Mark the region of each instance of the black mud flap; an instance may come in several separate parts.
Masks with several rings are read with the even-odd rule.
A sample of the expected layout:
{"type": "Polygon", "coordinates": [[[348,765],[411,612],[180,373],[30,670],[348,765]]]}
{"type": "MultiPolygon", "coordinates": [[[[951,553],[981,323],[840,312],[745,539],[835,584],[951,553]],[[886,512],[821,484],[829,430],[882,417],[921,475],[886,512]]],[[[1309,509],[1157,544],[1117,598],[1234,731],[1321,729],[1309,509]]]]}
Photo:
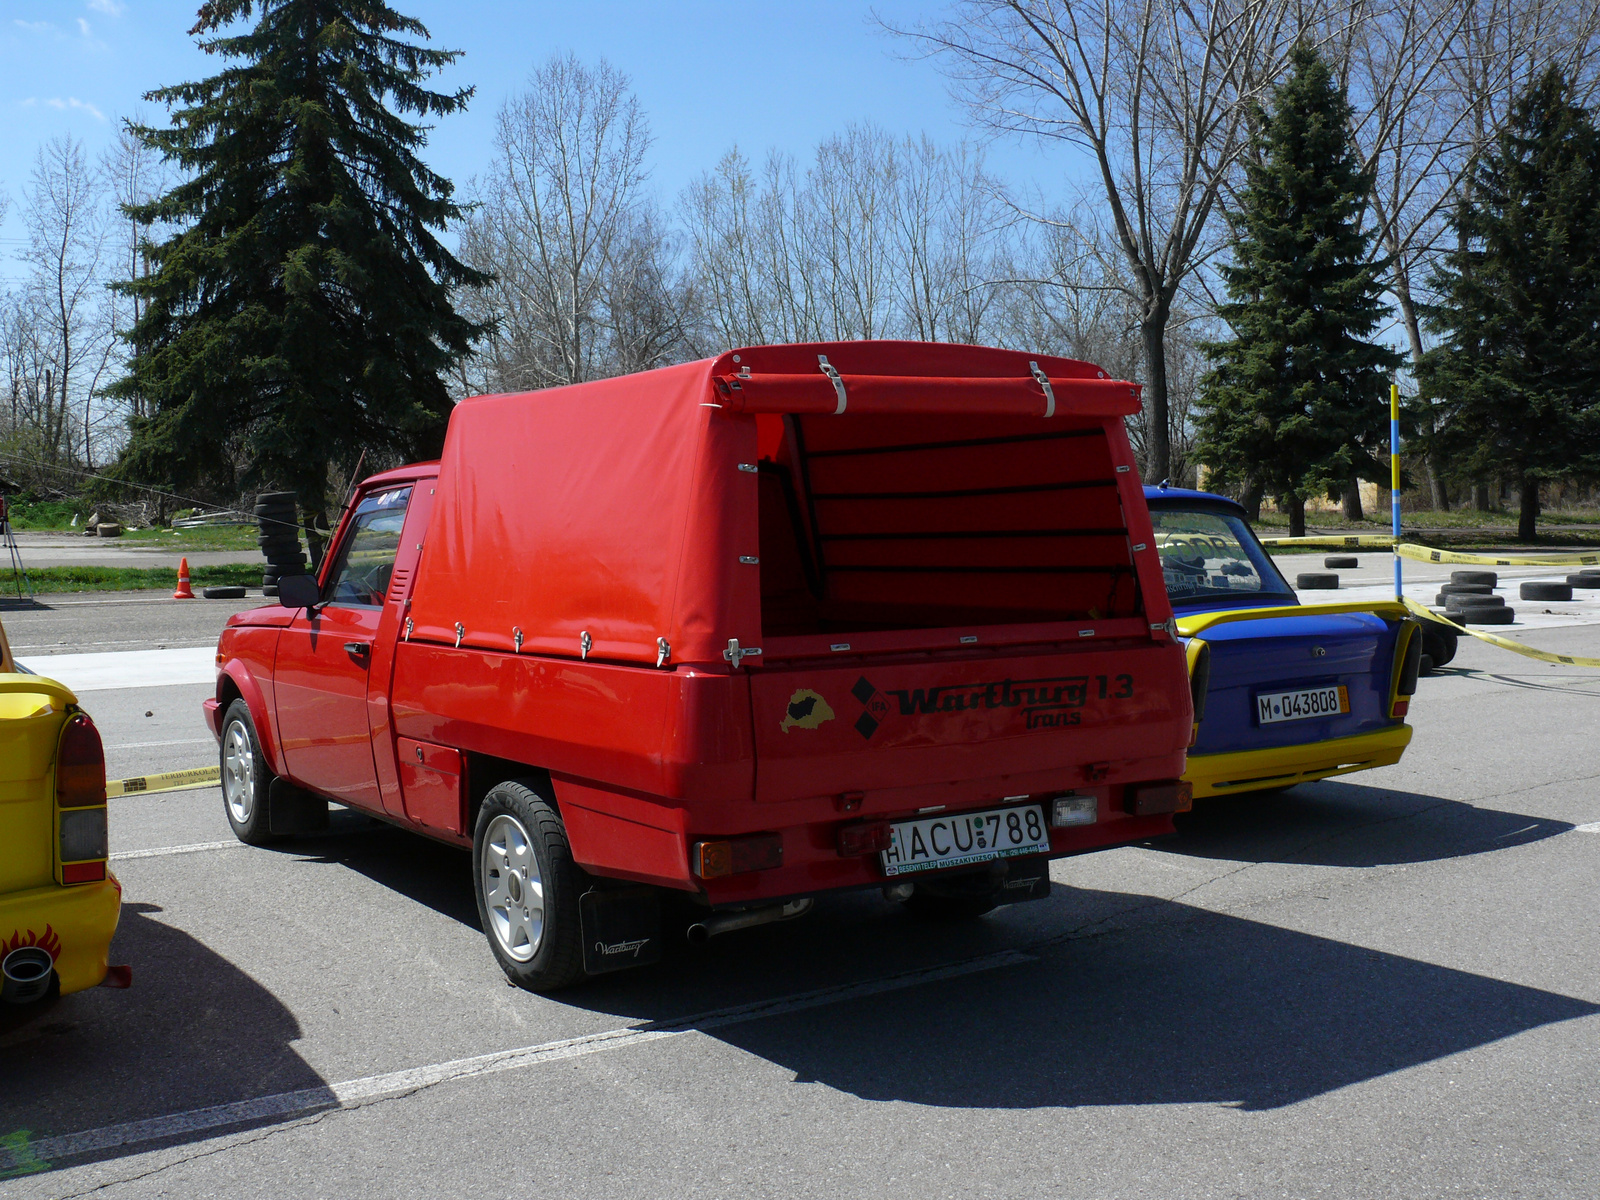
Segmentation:
{"type": "Polygon", "coordinates": [[[1049,860],[1040,857],[1009,860],[1006,877],[1001,885],[1000,903],[1008,904],[1049,898],[1051,883],[1049,873],[1049,860]]]}
{"type": "Polygon", "coordinates": [[[329,826],[328,801],[302,789],[281,778],[273,778],[268,795],[268,829],[273,835],[318,833],[327,830],[329,826]]]}
{"type": "Polygon", "coordinates": [[[639,887],[608,890],[591,889],[579,898],[585,972],[591,975],[606,973],[646,965],[660,960],[663,948],[659,897],[652,888],[639,887]]]}

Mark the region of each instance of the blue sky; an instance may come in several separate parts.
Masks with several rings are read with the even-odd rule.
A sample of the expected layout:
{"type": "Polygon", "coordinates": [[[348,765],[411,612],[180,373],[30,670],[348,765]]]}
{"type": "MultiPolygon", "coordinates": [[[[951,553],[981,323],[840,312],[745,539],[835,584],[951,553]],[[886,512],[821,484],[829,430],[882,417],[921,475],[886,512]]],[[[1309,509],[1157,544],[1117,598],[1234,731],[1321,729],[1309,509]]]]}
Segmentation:
{"type": "MultiPolygon", "coordinates": [[[[603,57],[631,77],[656,137],[651,159],[655,186],[665,201],[736,143],[755,159],[773,147],[804,157],[818,140],[854,121],[871,120],[894,133],[927,133],[943,143],[971,136],[935,65],[902,57],[912,48],[881,31],[872,13],[900,23],[939,13],[942,5],[908,0],[810,0],[802,4],[687,2],[653,3],[589,0],[560,5],[536,0],[391,0],[397,10],[420,18],[436,45],[465,52],[455,67],[435,78],[441,88],[475,85],[478,92],[467,113],[445,119],[432,134],[426,160],[461,185],[489,158],[494,114],[504,99],[522,86],[534,64],[568,49],[589,62],[603,57]]],[[[140,109],[158,118],[161,111],[140,99],[151,88],[210,75],[220,61],[199,52],[188,34],[199,0],[0,0],[0,106],[8,135],[0,143],[0,182],[13,201],[0,235],[0,281],[17,278],[18,201],[40,142],[67,131],[97,153],[110,141],[116,119],[140,109]]],[[[1068,169],[1058,149],[1044,156],[1032,147],[1004,143],[988,150],[991,168],[1013,183],[1058,191],[1068,169]]]]}

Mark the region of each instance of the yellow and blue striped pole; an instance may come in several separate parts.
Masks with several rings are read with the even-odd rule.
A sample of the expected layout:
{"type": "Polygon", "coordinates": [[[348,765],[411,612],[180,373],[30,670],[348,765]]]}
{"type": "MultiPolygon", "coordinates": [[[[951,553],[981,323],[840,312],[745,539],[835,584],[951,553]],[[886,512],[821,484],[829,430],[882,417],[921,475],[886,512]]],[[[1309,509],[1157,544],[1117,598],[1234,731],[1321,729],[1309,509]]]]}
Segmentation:
{"type": "Polygon", "coordinates": [[[1403,600],[1402,581],[1402,558],[1398,551],[1401,540],[1401,485],[1399,415],[1399,394],[1397,384],[1391,382],[1390,401],[1391,480],[1392,530],[1396,547],[1394,561],[1394,588],[1396,601],[1403,600]]]}

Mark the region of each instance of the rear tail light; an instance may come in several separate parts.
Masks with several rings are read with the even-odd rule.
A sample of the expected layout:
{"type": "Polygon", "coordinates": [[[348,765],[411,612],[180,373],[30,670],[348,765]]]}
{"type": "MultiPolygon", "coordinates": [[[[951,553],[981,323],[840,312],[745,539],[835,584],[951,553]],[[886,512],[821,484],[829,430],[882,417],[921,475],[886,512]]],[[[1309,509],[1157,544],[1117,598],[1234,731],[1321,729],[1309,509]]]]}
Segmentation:
{"type": "Polygon", "coordinates": [[[1092,794],[1077,794],[1057,797],[1052,801],[1051,826],[1059,828],[1096,823],[1098,815],[1098,797],[1092,794]]]}
{"type": "Polygon", "coordinates": [[[770,834],[728,840],[695,842],[691,849],[691,867],[694,874],[703,879],[717,878],[752,871],[781,867],[783,859],[781,834],[770,834]]]}
{"type": "Polygon", "coordinates": [[[78,713],[67,722],[58,745],[56,776],[58,807],[65,809],[106,804],[105,762],[102,742],[95,724],[86,714],[78,713]]]}
{"type": "Polygon", "coordinates": [[[1423,639],[1420,623],[1411,618],[1402,622],[1397,636],[1394,668],[1391,692],[1390,717],[1396,719],[1405,717],[1408,713],[1410,697],[1414,694],[1420,673],[1423,639]]]}
{"type": "Polygon", "coordinates": [[[66,723],[57,747],[56,786],[59,877],[61,884],[89,883],[106,879],[108,848],[104,746],[92,719],[79,712],[66,723]]]}
{"type": "Polygon", "coordinates": [[[842,826],[837,833],[837,852],[842,857],[856,857],[887,851],[890,847],[892,839],[891,827],[885,821],[842,826]]]}
{"type": "Polygon", "coordinates": [[[1190,811],[1192,807],[1192,785],[1187,781],[1166,782],[1129,785],[1124,791],[1123,804],[1124,811],[1135,816],[1155,815],[1190,811]]]}

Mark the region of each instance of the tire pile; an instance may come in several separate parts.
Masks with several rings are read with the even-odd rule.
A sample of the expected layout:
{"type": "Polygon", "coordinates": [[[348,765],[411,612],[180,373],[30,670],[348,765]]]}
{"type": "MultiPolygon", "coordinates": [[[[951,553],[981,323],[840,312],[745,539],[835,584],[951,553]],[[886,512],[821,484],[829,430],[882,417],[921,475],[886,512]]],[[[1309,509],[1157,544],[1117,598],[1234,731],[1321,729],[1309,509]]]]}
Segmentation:
{"type": "Polygon", "coordinates": [[[269,492],[258,494],[254,510],[258,525],[258,544],[267,562],[263,577],[263,594],[269,596],[277,596],[279,577],[308,573],[307,560],[301,544],[297,513],[296,493],[292,492],[269,492]]]}
{"type": "Polygon", "coordinates": [[[1515,621],[1515,610],[1507,606],[1504,598],[1493,593],[1497,583],[1497,573],[1490,571],[1463,570],[1452,572],[1451,582],[1442,586],[1435,603],[1445,609],[1445,616],[1459,624],[1495,625],[1510,624],[1515,621]]]}

